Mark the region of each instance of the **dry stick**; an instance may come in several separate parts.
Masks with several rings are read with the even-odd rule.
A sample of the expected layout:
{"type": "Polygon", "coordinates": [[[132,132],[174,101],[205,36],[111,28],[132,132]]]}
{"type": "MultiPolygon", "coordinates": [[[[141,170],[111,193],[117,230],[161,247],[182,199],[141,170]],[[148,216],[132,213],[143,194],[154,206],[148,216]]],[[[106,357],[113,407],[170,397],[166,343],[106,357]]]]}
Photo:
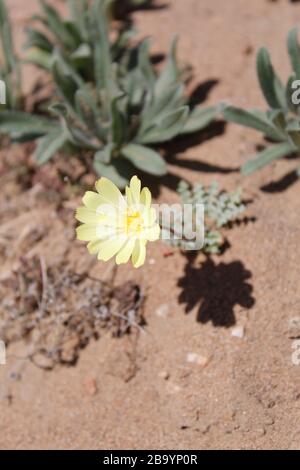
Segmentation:
{"type": "Polygon", "coordinates": [[[47,270],[45,260],[43,256],[41,254],[40,259],[40,263],[42,282],[42,289],[41,300],[39,304],[39,318],[43,317],[45,312],[44,313],[45,308],[46,298],[48,290],[48,281],[47,270]]]}
{"type": "MultiPolygon", "coordinates": [[[[109,281],[108,279],[107,284],[109,288],[110,293],[109,298],[109,303],[111,303],[115,286],[115,282],[118,270],[118,265],[113,262],[113,264],[109,266],[109,267],[105,273],[106,278],[109,274],[110,276],[109,281]]],[[[145,333],[145,331],[139,324],[134,321],[130,323],[132,324],[130,325],[136,327],[139,332],[141,332],[145,333]]],[[[129,324],[129,319],[125,316],[119,313],[112,313],[114,317],[120,318],[128,322],[129,324]]]]}
{"type": "Polygon", "coordinates": [[[131,326],[133,326],[137,328],[140,332],[145,333],[145,331],[139,324],[134,321],[129,321],[128,317],[119,313],[112,313],[112,314],[114,317],[122,319],[126,321],[131,326]]]}
{"type": "Polygon", "coordinates": [[[105,272],[104,276],[104,281],[107,285],[109,288],[110,292],[113,292],[115,285],[115,281],[117,274],[118,269],[118,265],[113,262],[113,263],[110,264],[105,272]],[[105,279],[108,278],[107,282],[105,279]]]}

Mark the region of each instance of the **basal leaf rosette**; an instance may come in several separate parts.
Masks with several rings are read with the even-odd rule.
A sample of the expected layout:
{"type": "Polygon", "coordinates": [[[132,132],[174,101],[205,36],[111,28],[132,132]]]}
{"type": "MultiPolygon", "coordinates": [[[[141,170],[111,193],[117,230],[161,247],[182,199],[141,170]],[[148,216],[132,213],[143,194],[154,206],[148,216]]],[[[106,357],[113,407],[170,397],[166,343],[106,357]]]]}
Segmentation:
{"type": "Polygon", "coordinates": [[[95,183],[97,192],[87,191],[82,199],[83,205],[76,210],[76,219],[83,224],[76,229],[78,240],[89,242],[87,247],[90,254],[97,254],[99,260],[107,261],[115,256],[116,265],[126,263],[131,259],[134,267],[138,268],[144,264],[146,257],[146,246],[148,241],[157,241],[160,236],[160,230],[155,209],[151,205],[151,193],[147,187],[141,188],[141,181],[135,175],[131,180],[124,197],[116,186],[108,179],[103,177],[95,183]]]}

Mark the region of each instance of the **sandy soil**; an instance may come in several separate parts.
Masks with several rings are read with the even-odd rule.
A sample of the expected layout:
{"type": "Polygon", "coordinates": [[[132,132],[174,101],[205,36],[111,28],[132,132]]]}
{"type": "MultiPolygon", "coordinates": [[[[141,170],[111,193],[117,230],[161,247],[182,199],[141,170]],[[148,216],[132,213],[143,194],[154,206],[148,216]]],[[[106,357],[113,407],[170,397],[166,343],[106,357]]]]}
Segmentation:
{"type": "MultiPolygon", "coordinates": [[[[108,332],[82,351],[76,367],[59,367],[50,372],[43,371],[28,362],[21,361],[22,345],[9,350],[7,367],[0,366],[1,395],[0,448],[5,449],[81,449],[143,449],[300,449],[300,366],[292,365],[293,340],[289,325],[292,318],[300,316],[299,260],[300,256],[299,234],[300,186],[293,178],[294,160],[281,161],[246,179],[242,179],[236,169],[263,142],[259,134],[234,125],[220,126],[169,149],[170,175],[160,187],[159,199],[169,201],[175,198],[174,188],[179,177],[206,183],[216,180],[228,189],[242,183],[247,198],[252,199],[247,215],[257,218],[254,223],[234,227],[229,234],[230,246],[222,256],[207,260],[200,254],[190,265],[180,252],[165,258],[165,245],[153,244],[146,265],[137,272],[127,266],[119,271],[119,280],[132,279],[142,283],[147,292],[145,333],[114,340],[108,332]],[[187,362],[189,352],[202,356],[201,364],[187,362]],[[244,327],[244,335],[241,339],[232,335],[237,327],[244,327]],[[17,381],[15,370],[21,371],[17,381]]],[[[163,52],[176,32],[180,34],[180,59],[193,65],[195,78],[192,89],[202,83],[208,90],[205,104],[226,100],[244,107],[264,106],[255,75],[255,51],[261,44],[269,47],[276,66],[286,79],[289,70],[285,42],[288,31],[300,22],[300,4],[281,0],[274,2],[263,0],[168,0],[165,8],[134,14],[141,36],[153,35],[153,52],[163,52]]],[[[35,1],[8,0],[20,39],[25,20],[33,13],[35,1]]],[[[88,255],[79,242],[74,242],[70,255],[86,264],[88,255]]],[[[60,247],[65,239],[72,238],[73,223],[70,217],[65,222],[65,232],[60,231],[60,247]]],[[[92,268],[93,275],[102,275],[105,267],[97,265],[92,268]]],[[[45,263],[51,263],[53,252],[48,250],[45,263]]]]}

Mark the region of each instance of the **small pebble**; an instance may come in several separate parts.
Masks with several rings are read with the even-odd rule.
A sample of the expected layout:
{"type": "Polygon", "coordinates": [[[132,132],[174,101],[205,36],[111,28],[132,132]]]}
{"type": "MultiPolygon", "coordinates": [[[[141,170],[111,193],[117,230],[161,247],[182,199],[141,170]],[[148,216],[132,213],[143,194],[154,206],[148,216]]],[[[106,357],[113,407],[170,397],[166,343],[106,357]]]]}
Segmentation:
{"type": "Polygon", "coordinates": [[[260,428],[256,429],[253,433],[253,437],[262,437],[266,435],[266,431],[265,428],[261,427],[263,428],[260,428]]]}
{"type": "Polygon", "coordinates": [[[208,357],[199,355],[199,354],[190,352],[192,353],[190,353],[187,354],[186,360],[188,363],[192,363],[196,364],[201,367],[205,367],[208,363],[209,361],[208,357]]]}
{"type": "Polygon", "coordinates": [[[274,418],[268,415],[267,415],[264,420],[264,423],[266,426],[270,426],[274,424],[275,422],[274,418]]]}
{"type": "Polygon", "coordinates": [[[171,394],[175,394],[180,392],[181,391],[181,387],[178,385],[171,382],[167,382],[167,392],[171,394]]]}
{"type": "Polygon", "coordinates": [[[300,334],[300,317],[292,317],[289,321],[288,330],[289,338],[291,339],[295,339],[299,338],[300,334]]]}
{"type": "Polygon", "coordinates": [[[85,389],[88,394],[92,396],[96,395],[96,394],[98,390],[97,383],[95,378],[87,378],[85,382],[85,389]]]}
{"type": "Polygon", "coordinates": [[[160,317],[167,317],[169,313],[169,308],[170,310],[169,304],[161,304],[156,310],[156,315],[160,317]]]}
{"type": "Polygon", "coordinates": [[[234,328],[233,328],[231,332],[231,335],[234,337],[242,339],[244,337],[245,331],[243,326],[238,326],[234,328]]]}
{"type": "Polygon", "coordinates": [[[170,374],[166,371],[162,371],[158,374],[160,378],[164,380],[168,380],[170,378],[170,374]]]}

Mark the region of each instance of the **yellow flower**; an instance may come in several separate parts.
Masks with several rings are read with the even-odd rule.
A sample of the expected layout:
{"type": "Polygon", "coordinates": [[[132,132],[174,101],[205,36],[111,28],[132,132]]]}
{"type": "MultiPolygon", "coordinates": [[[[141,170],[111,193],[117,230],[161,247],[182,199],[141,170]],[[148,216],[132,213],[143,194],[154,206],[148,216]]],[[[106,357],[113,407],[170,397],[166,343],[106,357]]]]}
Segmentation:
{"type": "Polygon", "coordinates": [[[96,182],[97,193],[89,191],[84,194],[83,201],[84,207],[77,208],[76,219],[84,224],[77,228],[77,239],[89,242],[87,248],[91,254],[98,254],[98,260],[107,261],[116,255],[116,264],[126,263],[131,259],[135,268],[143,266],[146,256],[146,245],[148,241],[155,241],[159,239],[161,229],[156,221],[156,211],[151,205],[151,194],[148,188],[141,189],[141,182],[135,175],[130,182],[130,186],[126,188],[126,194],[124,198],[119,190],[111,181],[104,177],[96,182]]]}

